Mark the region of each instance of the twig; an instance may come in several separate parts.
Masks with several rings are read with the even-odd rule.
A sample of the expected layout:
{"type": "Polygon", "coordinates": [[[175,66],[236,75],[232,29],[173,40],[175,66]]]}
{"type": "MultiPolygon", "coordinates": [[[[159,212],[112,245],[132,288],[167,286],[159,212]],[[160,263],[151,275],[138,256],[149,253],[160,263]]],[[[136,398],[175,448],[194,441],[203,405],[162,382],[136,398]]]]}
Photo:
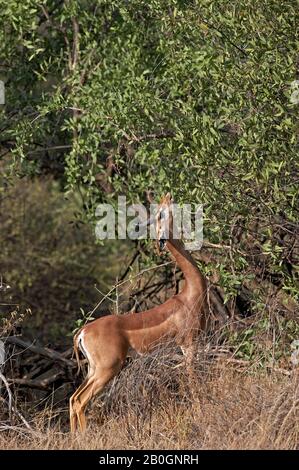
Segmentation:
{"type": "Polygon", "coordinates": [[[248,53],[245,51],[239,46],[232,41],[231,40],[222,30],[202,18],[201,21],[206,24],[209,28],[213,29],[220,33],[223,38],[227,40],[229,44],[230,44],[234,47],[245,56],[248,57],[248,53]]]}
{"type": "Polygon", "coordinates": [[[203,246],[208,248],[209,247],[219,249],[223,249],[230,250],[231,248],[231,246],[229,245],[216,244],[206,241],[204,241],[203,244],[203,246]]]}
{"type": "Polygon", "coordinates": [[[138,249],[134,254],[124,273],[121,276],[119,281],[121,282],[122,281],[125,279],[132,266],[140,254],[140,252],[138,249]]]}
{"type": "Polygon", "coordinates": [[[116,298],[115,302],[116,306],[116,315],[119,315],[119,295],[118,278],[116,278],[116,290],[115,288],[116,294],[116,298]]]}
{"type": "MultiPolygon", "coordinates": [[[[22,421],[26,428],[32,430],[32,428],[22,414],[12,405],[11,404],[11,409],[20,420],[22,421]]],[[[6,400],[2,397],[0,395],[0,400],[5,403],[6,403],[6,400]]]]}
{"type": "MultiPolygon", "coordinates": [[[[60,150],[69,149],[73,147],[70,145],[59,145],[55,146],[49,147],[44,147],[37,149],[34,150],[28,153],[31,155],[31,154],[43,152],[55,150],[60,150]]],[[[71,108],[74,109],[76,108],[71,108]]]]}
{"type": "Polygon", "coordinates": [[[104,296],[88,314],[87,319],[86,317],[86,322],[91,318],[94,313],[98,308],[104,301],[107,297],[108,298],[115,289],[127,283],[132,281],[133,279],[137,278],[145,273],[162,267],[170,264],[174,262],[173,261],[169,261],[150,268],[147,268],[143,270],[139,273],[114,285],[109,291],[108,293],[104,295],[104,296]]]}

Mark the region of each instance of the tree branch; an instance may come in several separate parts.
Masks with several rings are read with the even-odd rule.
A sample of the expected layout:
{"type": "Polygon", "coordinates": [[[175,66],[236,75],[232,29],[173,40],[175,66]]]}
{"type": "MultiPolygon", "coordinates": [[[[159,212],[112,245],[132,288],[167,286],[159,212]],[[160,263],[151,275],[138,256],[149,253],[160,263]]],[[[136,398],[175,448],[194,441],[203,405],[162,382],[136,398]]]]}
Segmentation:
{"type": "Polygon", "coordinates": [[[55,362],[59,362],[66,366],[74,367],[75,363],[74,361],[67,359],[61,354],[48,348],[45,348],[37,346],[32,343],[27,342],[23,340],[18,337],[11,336],[5,339],[8,344],[12,344],[27,350],[29,350],[41,356],[47,357],[55,362]]]}

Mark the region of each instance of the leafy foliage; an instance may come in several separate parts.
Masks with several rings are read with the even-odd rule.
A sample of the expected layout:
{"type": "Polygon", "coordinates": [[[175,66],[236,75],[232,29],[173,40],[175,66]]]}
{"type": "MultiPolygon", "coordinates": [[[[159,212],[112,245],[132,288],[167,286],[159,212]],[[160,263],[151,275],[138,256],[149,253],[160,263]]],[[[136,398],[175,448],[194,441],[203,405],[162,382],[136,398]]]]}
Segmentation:
{"type": "Polygon", "coordinates": [[[66,194],[79,188],[84,197],[84,211],[93,218],[95,205],[100,201],[115,201],[118,194],[126,194],[129,200],[143,200],[145,191],[152,190],[158,195],[169,189],[178,202],[204,203],[205,212],[205,235],[212,243],[231,243],[232,251],[225,253],[216,266],[220,273],[220,283],[229,297],[238,293],[242,283],[255,277],[257,284],[263,278],[296,299],[298,295],[298,105],[290,100],[291,83],[298,76],[298,6],[295,0],[261,2],[256,0],[235,2],[226,1],[138,0],[47,1],[25,0],[21,3],[13,0],[1,6],[0,50],[1,74],[6,83],[6,105],[1,110],[1,145],[8,156],[11,171],[20,175],[51,173],[59,179],[66,194]]]}
{"type": "MultiPolygon", "coordinates": [[[[16,309],[16,304],[20,305],[20,315],[29,307],[31,312],[22,325],[24,334],[45,343],[52,342],[56,345],[65,345],[67,336],[75,326],[82,326],[77,318],[81,316],[79,311],[88,311],[96,305],[102,297],[100,292],[106,292],[115,281],[115,278],[126,265],[127,260],[130,256],[130,246],[123,246],[120,254],[118,240],[102,246],[95,244],[91,226],[74,223],[74,213],[78,208],[80,201],[70,197],[67,201],[50,178],[31,181],[24,179],[8,189],[0,201],[0,218],[1,222],[0,241],[1,248],[0,257],[0,275],[11,288],[5,292],[0,290],[0,324],[10,322],[11,311],[16,309]]],[[[96,311],[97,315],[109,312],[110,306],[105,302],[96,311]]],[[[16,321],[13,316],[14,326],[16,321]]]]}

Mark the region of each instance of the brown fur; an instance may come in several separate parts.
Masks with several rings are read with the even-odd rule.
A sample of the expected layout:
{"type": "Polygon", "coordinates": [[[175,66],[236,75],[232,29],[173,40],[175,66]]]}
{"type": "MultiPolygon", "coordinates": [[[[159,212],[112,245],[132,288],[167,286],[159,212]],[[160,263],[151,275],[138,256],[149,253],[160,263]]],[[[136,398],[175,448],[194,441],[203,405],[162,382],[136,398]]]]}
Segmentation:
{"type": "MultiPolygon", "coordinates": [[[[78,427],[83,431],[86,426],[84,410],[91,398],[100,392],[111,379],[116,376],[123,366],[130,348],[141,354],[147,353],[160,344],[173,338],[180,346],[185,356],[187,369],[192,373],[192,364],[195,352],[195,340],[199,333],[207,328],[206,281],[189,252],[185,250],[183,243],[179,240],[174,240],[170,229],[166,246],[182,270],[185,278],[185,284],[183,290],[178,294],[169,299],[163,304],[141,313],[129,313],[122,315],[109,315],[98,319],[88,324],[77,333],[74,339],[74,351],[78,361],[78,335],[82,332],[84,347],[89,363],[89,371],[87,377],[70,399],[70,414],[71,430],[75,431],[78,427]]],[[[172,227],[171,202],[170,197],[166,196],[162,201],[157,211],[169,209],[170,227],[172,227]]],[[[156,228],[158,239],[163,228],[159,217],[157,215],[156,228]]]]}

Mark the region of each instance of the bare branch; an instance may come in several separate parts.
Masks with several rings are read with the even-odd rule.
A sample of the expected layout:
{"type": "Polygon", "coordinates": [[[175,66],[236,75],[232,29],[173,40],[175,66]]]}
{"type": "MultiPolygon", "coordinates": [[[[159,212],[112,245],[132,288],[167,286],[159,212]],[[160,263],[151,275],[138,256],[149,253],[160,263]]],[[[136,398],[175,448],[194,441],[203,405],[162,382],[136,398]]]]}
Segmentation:
{"type": "Polygon", "coordinates": [[[50,376],[44,379],[38,380],[33,380],[21,378],[9,379],[9,383],[16,384],[27,387],[35,389],[43,390],[47,390],[51,384],[55,382],[60,378],[64,376],[64,373],[61,371],[59,371],[54,373],[50,376]]]}
{"type": "Polygon", "coordinates": [[[8,404],[9,416],[11,420],[12,404],[12,400],[13,402],[12,395],[8,382],[5,377],[0,370],[0,379],[3,383],[6,389],[8,396],[8,404]]]}
{"type": "Polygon", "coordinates": [[[24,349],[26,349],[45,357],[51,359],[55,362],[59,362],[64,364],[65,366],[74,367],[74,361],[67,359],[61,354],[49,348],[45,348],[37,346],[32,343],[27,342],[19,338],[20,337],[11,336],[6,339],[6,343],[15,345],[24,349]]]}

